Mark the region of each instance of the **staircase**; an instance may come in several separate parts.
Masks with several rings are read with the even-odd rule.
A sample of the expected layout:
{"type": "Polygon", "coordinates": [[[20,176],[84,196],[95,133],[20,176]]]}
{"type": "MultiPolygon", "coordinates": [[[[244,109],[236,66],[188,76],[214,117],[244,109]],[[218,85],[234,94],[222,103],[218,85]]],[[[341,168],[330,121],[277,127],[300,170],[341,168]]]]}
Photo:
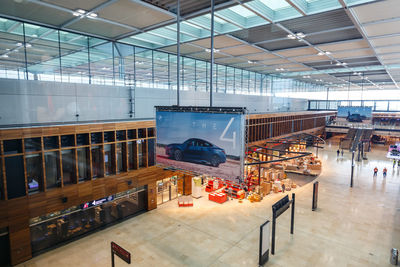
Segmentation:
{"type": "Polygon", "coordinates": [[[358,129],[352,128],[350,128],[345,138],[341,140],[340,147],[340,149],[350,150],[350,149],[352,146],[353,140],[356,134],[357,130],[358,129]]]}
{"type": "Polygon", "coordinates": [[[357,129],[356,132],[355,136],[352,142],[351,149],[351,151],[356,151],[359,143],[360,143],[361,138],[363,134],[364,129],[357,129]]]}

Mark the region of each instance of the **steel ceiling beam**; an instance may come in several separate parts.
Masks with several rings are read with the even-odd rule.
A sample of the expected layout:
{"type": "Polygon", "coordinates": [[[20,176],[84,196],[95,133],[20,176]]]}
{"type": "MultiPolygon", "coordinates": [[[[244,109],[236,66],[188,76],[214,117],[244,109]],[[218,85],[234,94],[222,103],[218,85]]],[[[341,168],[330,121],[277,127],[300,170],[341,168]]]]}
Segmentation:
{"type": "Polygon", "coordinates": [[[308,3],[304,0],[286,0],[287,4],[288,3],[294,8],[301,14],[304,16],[308,15],[307,14],[307,7],[308,3]]]}

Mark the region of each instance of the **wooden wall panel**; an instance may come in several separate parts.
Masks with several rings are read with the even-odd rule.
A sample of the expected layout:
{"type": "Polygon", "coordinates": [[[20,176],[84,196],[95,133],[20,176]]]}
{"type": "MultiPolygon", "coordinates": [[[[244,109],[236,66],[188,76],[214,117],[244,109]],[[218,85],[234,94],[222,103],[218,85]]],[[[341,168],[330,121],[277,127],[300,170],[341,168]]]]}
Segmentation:
{"type": "Polygon", "coordinates": [[[148,184],[147,191],[148,201],[148,205],[147,210],[152,210],[156,208],[157,208],[157,201],[156,186],[156,182],[155,182],[148,184]]]}

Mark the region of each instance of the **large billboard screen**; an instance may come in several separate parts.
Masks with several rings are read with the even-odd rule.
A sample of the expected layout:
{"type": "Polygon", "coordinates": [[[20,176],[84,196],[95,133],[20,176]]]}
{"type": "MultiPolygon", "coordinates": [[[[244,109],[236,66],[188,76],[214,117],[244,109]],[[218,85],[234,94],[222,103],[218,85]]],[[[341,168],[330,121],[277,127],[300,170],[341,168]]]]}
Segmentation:
{"type": "Polygon", "coordinates": [[[337,117],[342,117],[351,122],[362,122],[362,120],[366,120],[371,119],[372,115],[372,107],[363,107],[359,106],[355,107],[343,106],[339,106],[341,107],[338,107],[337,117]]]}
{"type": "Polygon", "coordinates": [[[157,163],[203,174],[234,180],[241,176],[242,172],[242,159],[244,152],[244,115],[236,113],[180,112],[182,111],[156,111],[157,140],[157,146],[156,150],[157,158],[157,163]]]}

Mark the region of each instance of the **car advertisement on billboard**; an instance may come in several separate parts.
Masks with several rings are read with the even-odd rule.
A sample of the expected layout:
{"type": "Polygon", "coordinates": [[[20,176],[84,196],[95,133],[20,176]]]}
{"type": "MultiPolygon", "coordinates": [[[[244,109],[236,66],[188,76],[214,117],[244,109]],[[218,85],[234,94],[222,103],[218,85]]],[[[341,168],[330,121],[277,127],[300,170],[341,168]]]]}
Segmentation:
{"type": "Polygon", "coordinates": [[[193,171],[199,174],[204,174],[234,180],[241,176],[241,160],[244,153],[244,114],[237,114],[194,112],[166,111],[156,111],[157,140],[157,163],[182,169],[193,171]]]}
{"type": "Polygon", "coordinates": [[[372,115],[372,107],[363,107],[359,106],[355,107],[343,106],[339,106],[338,109],[337,117],[340,118],[345,118],[347,121],[352,122],[362,122],[363,120],[367,120],[371,119],[372,115]]]}

